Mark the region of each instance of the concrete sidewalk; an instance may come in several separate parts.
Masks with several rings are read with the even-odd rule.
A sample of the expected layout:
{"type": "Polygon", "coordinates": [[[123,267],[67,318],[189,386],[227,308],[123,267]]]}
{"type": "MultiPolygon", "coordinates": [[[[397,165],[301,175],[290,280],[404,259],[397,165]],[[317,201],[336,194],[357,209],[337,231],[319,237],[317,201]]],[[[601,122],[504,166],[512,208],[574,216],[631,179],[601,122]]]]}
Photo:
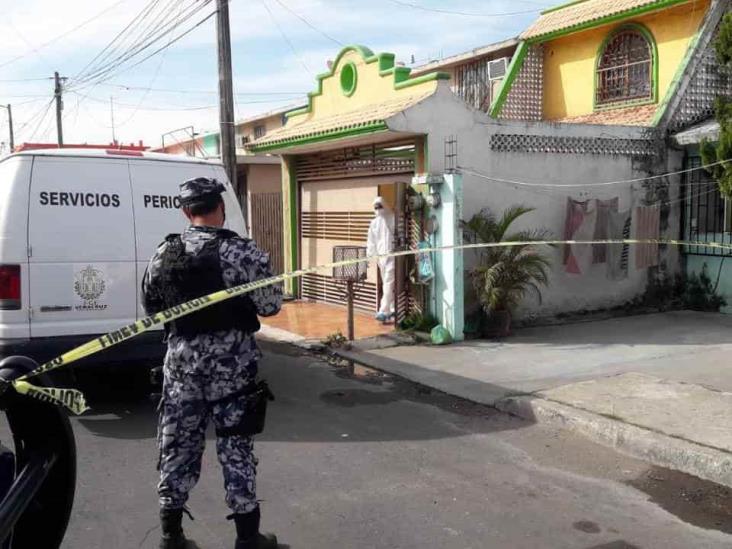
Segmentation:
{"type": "Polygon", "coordinates": [[[339,353],[344,357],[472,401],[490,405],[531,419],[559,423],[627,453],[661,466],[674,468],[732,487],[732,367],[729,362],[732,349],[732,317],[714,314],[676,312],[525,330],[502,342],[475,341],[444,347],[417,345],[367,351],[354,350],[339,353]]]}

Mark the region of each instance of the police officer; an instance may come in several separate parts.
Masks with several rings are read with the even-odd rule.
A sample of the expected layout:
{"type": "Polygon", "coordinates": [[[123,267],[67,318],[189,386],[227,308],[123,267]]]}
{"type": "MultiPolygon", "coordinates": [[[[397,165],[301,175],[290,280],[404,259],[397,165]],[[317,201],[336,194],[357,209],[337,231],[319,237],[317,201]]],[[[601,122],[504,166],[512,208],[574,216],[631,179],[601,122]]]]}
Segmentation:
{"type": "MultiPolygon", "coordinates": [[[[160,481],[158,487],[162,532],[161,549],[185,548],[186,542],[182,529],[182,514],[190,492],[199,477],[208,419],[212,418],[217,432],[216,450],[223,470],[227,504],[232,511],[237,533],[235,549],[267,549],[277,547],[276,537],[259,534],[260,512],[255,489],[256,464],[251,430],[247,425],[247,413],[257,374],[257,362],[261,355],[253,335],[259,328],[258,316],[270,316],[280,311],[281,287],[274,285],[228,300],[166,324],[168,350],[164,361],[164,380],[158,431],[160,481]]],[[[269,257],[251,241],[223,228],[226,216],[222,193],[225,187],[215,179],[195,178],[180,185],[180,206],[191,224],[182,234],[168,236],[151,259],[143,280],[143,305],[149,315],[195,298],[229,287],[271,276],[269,257]]]]}

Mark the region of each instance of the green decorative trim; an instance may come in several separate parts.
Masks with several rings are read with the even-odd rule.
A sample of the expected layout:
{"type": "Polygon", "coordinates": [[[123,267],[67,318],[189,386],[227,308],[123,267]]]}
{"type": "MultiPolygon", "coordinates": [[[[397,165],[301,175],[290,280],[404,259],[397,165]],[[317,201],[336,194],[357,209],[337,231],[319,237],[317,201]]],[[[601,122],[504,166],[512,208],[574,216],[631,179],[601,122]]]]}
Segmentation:
{"type": "Polygon", "coordinates": [[[658,101],[659,87],[659,59],[657,43],[653,35],[647,27],[637,23],[626,23],[612,30],[605,38],[598,49],[595,62],[595,70],[593,82],[593,112],[603,111],[655,103],[658,101]],[[627,30],[632,30],[638,32],[648,41],[651,48],[651,78],[652,92],[650,98],[633,99],[609,104],[597,105],[597,92],[599,81],[599,76],[598,72],[600,63],[605,49],[610,41],[618,34],[627,30]]]}
{"type": "Polygon", "coordinates": [[[254,146],[250,149],[254,152],[264,152],[315,143],[330,141],[343,138],[368,134],[376,133],[388,130],[386,123],[380,120],[375,120],[355,127],[337,128],[303,136],[298,136],[268,143],[265,143],[259,146],[254,146]]]}
{"type": "Polygon", "coordinates": [[[623,22],[629,18],[664,9],[680,4],[691,2],[693,0],[659,0],[658,2],[636,7],[625,11],[575,25],[545,34],[536,36],[526,39],[530,44],[541,43],[574,33],[599,27],[609,24],[618,22],[623,22]]]}
{"type": "Polygon", "coordinates": [[[703,33],[704,26],[702,23],[690,42],[683,60],[677,69],[665,96],[659,105],[650,124],[655,127],[660,123],[672,98],[676,95],[684,75],[686,72],[697,48],[703,33]]]}
{"type": "Polygon", "coordinates": [[[333,76],[338,68],[340,61],[347,53],[355,51],[360,55],[367,64],[378,63],[379,75],[384,77],[392,75],[394,79],[394,89],[398,90],[436,80],[450,80],[450,74],[443,72],[435,72],[410,79],[411,68],[395,66],[395,55],[391,53],[381,53],[375,54],[368,48],[358,45],[350,45],[343,48],[333,62],[330,69],[316,77],[317,89],[309,93],[307,106],[286,113],[287,119],[312,112],[313,98],[323,94],[323,81],[333,76]]]}
{"type": "MultiPolygon", "coordinates": [[[[393,85],[395,90],[399,90],[432,81],[447,80],[451,78],[450,74],[445,72],[435,72],[427,74],[421,76],[408,79],[401,82],[397,82],[393,85]]],[[[403,70],[403,67],[398,68],[403,70]]],[[[406,69],[410,71],[412,69],[406,69]]]]}
{"type": "Polygon", "coordinates": [[[565,9],[576,4],[582,3],[588,0],[571,0],[571,1],[564,3],[554,7],[549,8],[539,13],[543,15],[553,12],[565,9]]]}
{"type": "Polygon", "coordinates": [[[502,82],[496,97],[491,106],[489,113],[491,117],[496,118],[499,116],[508,97],[510,90],[522,67],[530,46],[526,41],[519,42],[519,44],[513,56],[508,68],[507,73],[502,82]]]}
{"type": "Polygon", "coordinates": [[[355,91],[357,87],[358,77],[358,72],[356,66],[352,61],[344,65],[340,73],[340,81],[341,89],[346,97],[350,97],[355,91]]]}

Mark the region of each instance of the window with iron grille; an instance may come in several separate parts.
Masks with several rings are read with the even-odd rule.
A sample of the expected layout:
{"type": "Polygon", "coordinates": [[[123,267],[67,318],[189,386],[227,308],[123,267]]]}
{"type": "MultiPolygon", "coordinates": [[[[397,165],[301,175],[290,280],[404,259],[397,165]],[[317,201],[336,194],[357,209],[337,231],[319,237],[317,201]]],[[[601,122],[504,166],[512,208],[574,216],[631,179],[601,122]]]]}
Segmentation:
{"type": "MultiPolygon", "coordinates": [[[[713,242],[725,244],[732,244],[732,213],[729,202],[720,193],[718,184],[706,170],[701,169],[702,161],[699,156],[692,156],[687,159],[687,169],[692,170],[685,174],[683,219],[683,229],[682,236],[684,240],[704,243],[713,242]]],[[[684,251],[689,254],[700,255],[731,255],[728,250],[698,246],[687,246],[684,251]]]]}
{"type": "Polygon", "coordinates": [[[490,107],[492,96],[491,81],[489,75],[489,61],[485,60],[480,60],[459,66],[456,71],[457,81],[457,95],[461,97],[465,102],[474,108],[486,112],[490,107]]]}
{"type": "Polygon", "coordinates": [[[259,125],[254,127],[254,139],[258,139],[262,137],[266,134],[266,127],[263,125],[259,125]]]}
{"type": "Polygon", "coordinates": [[[596,106],[610,106],[630,102],[641,102],[654,99],[654,48],[649,35],[636,28],[626,28],[612,35],[600,53],[600,57],[598,61],[596,79],[596,106]]]}

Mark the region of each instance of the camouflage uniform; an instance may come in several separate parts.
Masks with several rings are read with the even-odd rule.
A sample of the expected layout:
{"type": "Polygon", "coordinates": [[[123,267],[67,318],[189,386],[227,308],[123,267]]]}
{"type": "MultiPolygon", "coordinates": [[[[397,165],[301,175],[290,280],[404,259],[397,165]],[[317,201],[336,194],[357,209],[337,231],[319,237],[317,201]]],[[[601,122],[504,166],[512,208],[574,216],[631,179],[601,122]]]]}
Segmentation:
{"type": "MultiPolygon", "coordinates": [[[[242,390],[254,383],[257,373],[257,361],[261,355],[253,335],[234,329],[197,335],[193,338],[169,337],[164,367],[163,395],[158,429],[160,482],[158,486],[160,509],[178,509],[183,507],[199,477],[207,424],[210,417],[218,429],[235,426],[240,423],[244,411],[242,390]]],[[[217,454],[223,469],[227,504],[234,513],[249,513],[257,508],[255,478],[257,461],[253,453],[253,442],[250,436],[235,435],[217,438],[217,454]]],[[[230,287],[271,276],[268,254],[259,250],[251,240],[236,238],[222,240],[219,253],[225,286],[230,287]]],[[[164,309],[160,277],[161,255],[166,247],[164,242],[151,260],[143,281],[144,306],[148,314],[164,309]]],[[[277,313],[281,305],[281,287],[276,285],[249,293],[259,316],[269,316],[277,313]]],[[[215,237],[216,228],[191,226],[181,236],[187,253],[196,254],[208,240],[215,237]]]]}

